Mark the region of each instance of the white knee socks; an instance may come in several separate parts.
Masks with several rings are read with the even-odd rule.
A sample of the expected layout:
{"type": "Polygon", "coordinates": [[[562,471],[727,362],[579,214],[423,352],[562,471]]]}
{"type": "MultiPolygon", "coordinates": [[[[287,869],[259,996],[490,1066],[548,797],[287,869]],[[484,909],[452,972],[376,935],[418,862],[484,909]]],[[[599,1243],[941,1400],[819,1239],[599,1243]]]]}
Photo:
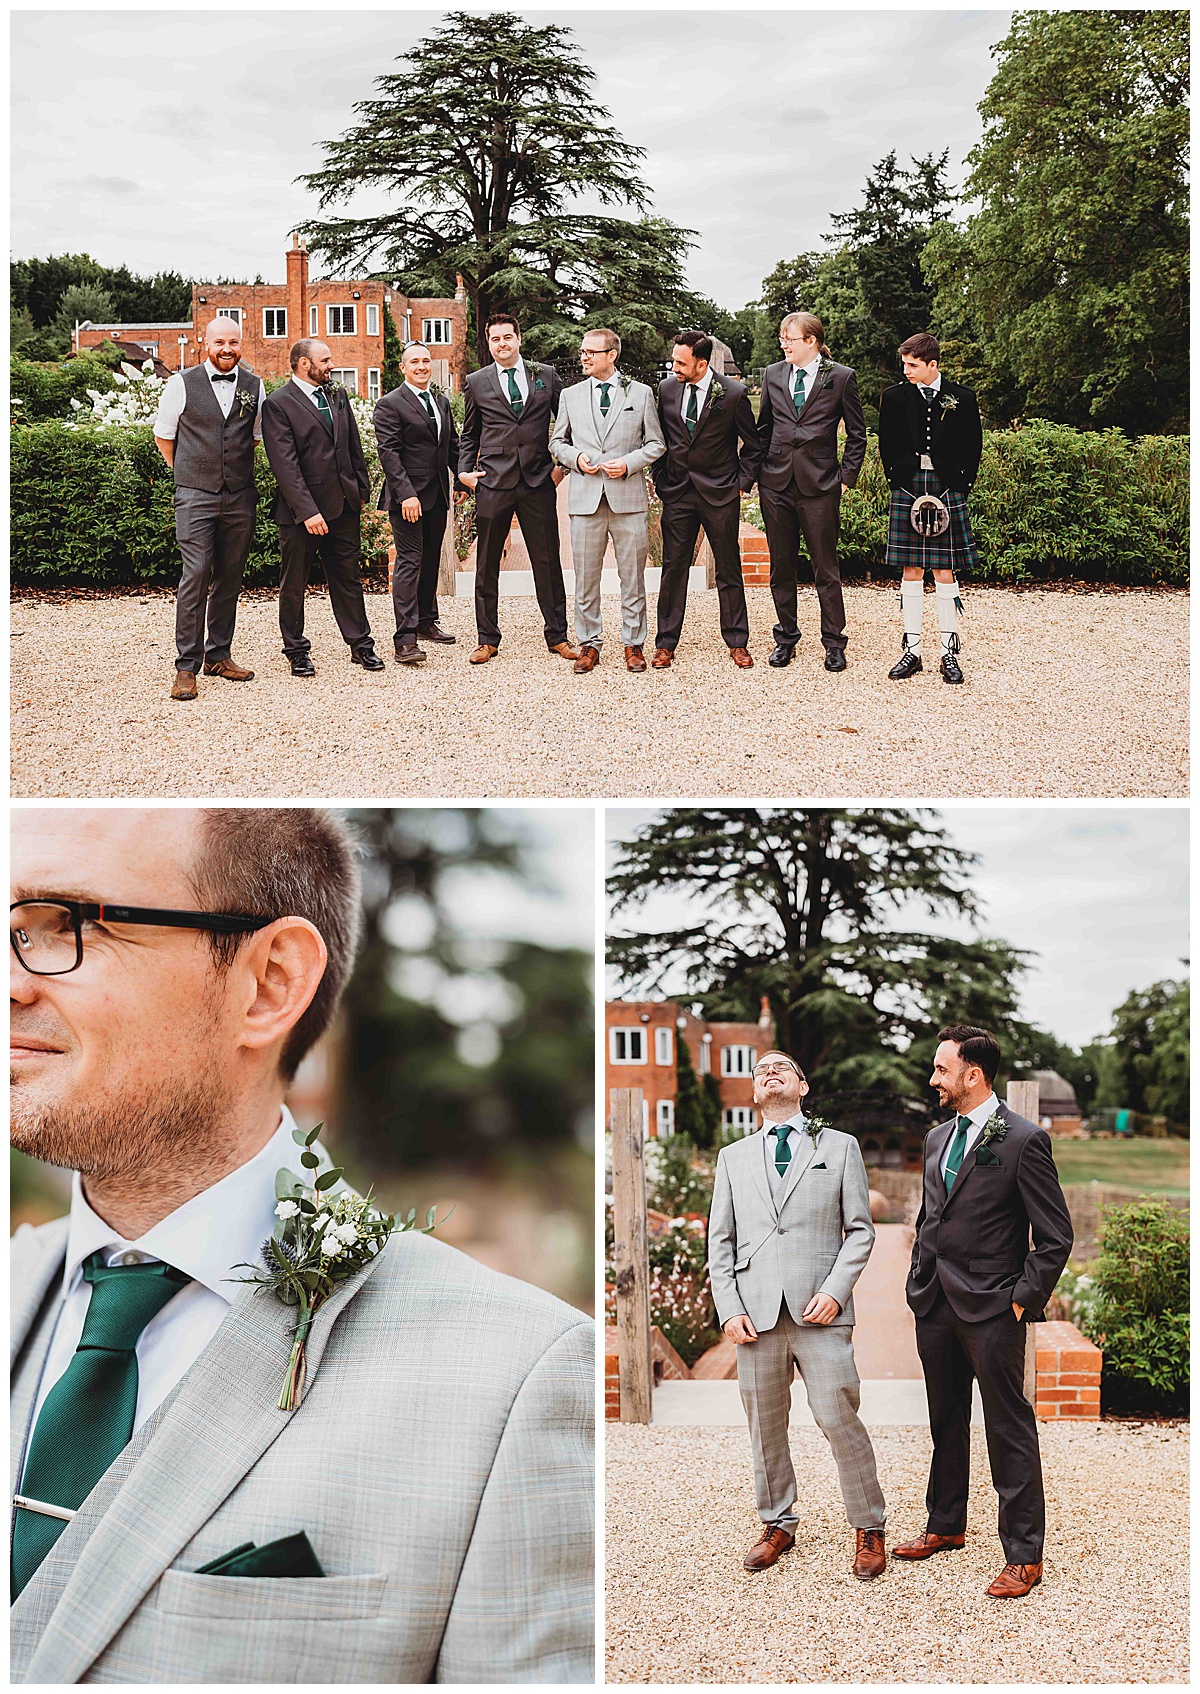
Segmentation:
{"type": "Polygon", "coordinates": [[[958,593],[957,582],[944,583],[935,580],[935,594],[938,620],[941,637],[942,653],[958,651],[957,632],[957,609],[956,604],[958,593]]]}
{"type": "Polygon", "coordinates": [[[900,590],[902,619],[906,650],[919,654],[921,646],[924,587],[923,580],[912,581],[902,580],[900,590]]]}

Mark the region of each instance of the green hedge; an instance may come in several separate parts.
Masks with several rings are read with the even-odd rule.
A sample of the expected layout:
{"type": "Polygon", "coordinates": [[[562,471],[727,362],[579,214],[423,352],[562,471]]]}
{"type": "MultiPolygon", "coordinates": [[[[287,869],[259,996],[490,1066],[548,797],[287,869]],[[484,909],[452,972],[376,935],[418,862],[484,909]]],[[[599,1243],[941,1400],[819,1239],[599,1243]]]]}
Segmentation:
{"type": "Polygon", "coordinates": [[[10,396],[14,421],[31,422],[71,416],[70,400],[75,397],[86,406],[89,388],[105,394],[116,386],[113,360],[99,350],[82,353],[69,361],[49,363],[32,362],[15,354],[10,357],[10,396]]]}

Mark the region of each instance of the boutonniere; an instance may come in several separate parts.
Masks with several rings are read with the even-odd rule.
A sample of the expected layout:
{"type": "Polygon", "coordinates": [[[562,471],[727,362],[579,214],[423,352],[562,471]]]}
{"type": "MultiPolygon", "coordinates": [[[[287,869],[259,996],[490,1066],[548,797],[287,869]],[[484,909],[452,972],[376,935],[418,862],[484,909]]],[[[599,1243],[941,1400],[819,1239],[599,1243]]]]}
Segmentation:
{"type": "Polygon", "coordinates": [[[947,414],[957,409],[958,403],[956,397],[943,391],[940,396],[940,408],[943,415],[947,414]]]}
{"type": "Polygon", "coordinates": [[[831,1127],[825,1119],[815,1115],[805,1116],[804,1127],[805,1132],[809,1135],[815,1148],[816,1142],[822,1130],[831,1127]]]}
{"type": "Polygon", "coordinates": [[[1008,1134],[1009,1127],[997,1109],[985,1124],[979,1145],[984,1146],[1002,1142],[1008,1134]]]}
{"type": "Polygon", "coordinates": [[[235,398],[239,408],[239,414],[244,416],[249,412],[257,409],[258,400],[256,395],[244,388],[239,387],[235,393],[235,398]]]}
{"type": "Polygon", "coordinates": [[[710,389],[710,397],[714,408],[723,397],[726,391],[719,378],[714,377],[710,389]]]}
{"type": "MultiPolygon", "coordinates": [[[[382,1213],[372,1204],[370,1191],[365,1198],[347,1189],[335,1195],[332,1191],[343,1175],[341,1167],[334,1167],[313,1178],[311,1187],[287,1168],[278,1171],[275,1184],[277,1225],[262,1246],[263,1270],[248,1264],[238,1266],[254,1273],[241,1280],[272,1292],[286,1305],[298,1309],[290,1360],[278,1404],[282,1411],[293,1411],[302,1399],[305,1368],[305,1346],[316,1311],[341,1282],[354,1275],[377,1256],[393,1233],[415,1229],[415,1209],[399,1224],[394,1216],[382,1213]]],[[[300,1160],[307,1170],[315,1173],[321,1161],[312,1150],[323,1124],[308,1132],[294,1130],[293,1139],[305,1149],[300,1160]]],[[[435,1208],[429,1208],[423,1233],[429,1233],[435,1226],[435,1208]]]]}

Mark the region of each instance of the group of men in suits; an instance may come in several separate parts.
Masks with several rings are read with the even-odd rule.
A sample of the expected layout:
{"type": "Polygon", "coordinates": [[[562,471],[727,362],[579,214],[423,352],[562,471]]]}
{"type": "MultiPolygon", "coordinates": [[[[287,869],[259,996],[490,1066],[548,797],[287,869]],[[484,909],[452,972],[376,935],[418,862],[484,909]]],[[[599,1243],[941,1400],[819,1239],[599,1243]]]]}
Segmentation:
{"type": "MultiPolygon", "coordinates": [[[[973,1382],[979,1385],[1005,1565],[986,1592],[997,1599],[1021,1598],[1042,1581],[1045,1501],[1035,1416],[1023,1390],[1026,1326],[1041,1318],[1073,1245],[1072,1227],[1046,1131],[1000,1104],[992,1085],[1002,1056],[994,1036],[977,1026],[955,1025],[940,1030],[930,1083],[954,1116],[925,1137],[923,1189],[906,1288],[925,1380],[933,1447],[923,1532],[891,1549],[893,1558],[920,1560],[965,1546],[973,1382]]],[[[793,1364],[801,1375],[812,1416],[830,1443],[856,1544],[852,1572],[861,1580],[873,1580],[887,1569],[886,1510],[869,1436],[858,1415],[860,1386],[853,1355],[853,1291],[875,1242],[865,1165],[857,1140],[804,1113],[809,1081],[790,1055],[771,1051],[757,1059],[753,1095],[763,1120],[761,1130],[724,1148],[718,1157],[708,1235],[711,1284],[719,1321],[737,1348],[738,1381],[750,1431],[757,1507],[764,1530],[743,1561],[749,1571],[768,1569],[795,1546],[799,1517],[788,1430],[793,1364]]]]}

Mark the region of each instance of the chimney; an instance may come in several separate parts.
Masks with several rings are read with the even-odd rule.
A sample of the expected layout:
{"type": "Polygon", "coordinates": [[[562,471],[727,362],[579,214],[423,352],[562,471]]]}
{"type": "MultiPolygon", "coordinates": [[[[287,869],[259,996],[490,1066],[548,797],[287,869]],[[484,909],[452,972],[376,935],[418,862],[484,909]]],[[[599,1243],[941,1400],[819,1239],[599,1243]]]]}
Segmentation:
{"type": "Polygon", "coordinates": [[[760,1013],[758,1023],[759,1038],[765,1043],[768,1049],[773,1043],[775,1038],[775,1026],[770,1007],[769,998],[763,994],[760,1003],[760,1013]]]}
{"type": "Polygon", "coordinates": [[[464,282],[460,273],[456,277],[456,282],[455,301],[460,303],[465,301],[466,297],[464,282]]]}
{"type": "Polygon", "coordinates": [[[298,232],[292,232],[292,245],[286,255],[286,300],[288,341],[292,342],[308,335],[307,308],[308,276],[308,255],[304,239],[298,232]]]}

